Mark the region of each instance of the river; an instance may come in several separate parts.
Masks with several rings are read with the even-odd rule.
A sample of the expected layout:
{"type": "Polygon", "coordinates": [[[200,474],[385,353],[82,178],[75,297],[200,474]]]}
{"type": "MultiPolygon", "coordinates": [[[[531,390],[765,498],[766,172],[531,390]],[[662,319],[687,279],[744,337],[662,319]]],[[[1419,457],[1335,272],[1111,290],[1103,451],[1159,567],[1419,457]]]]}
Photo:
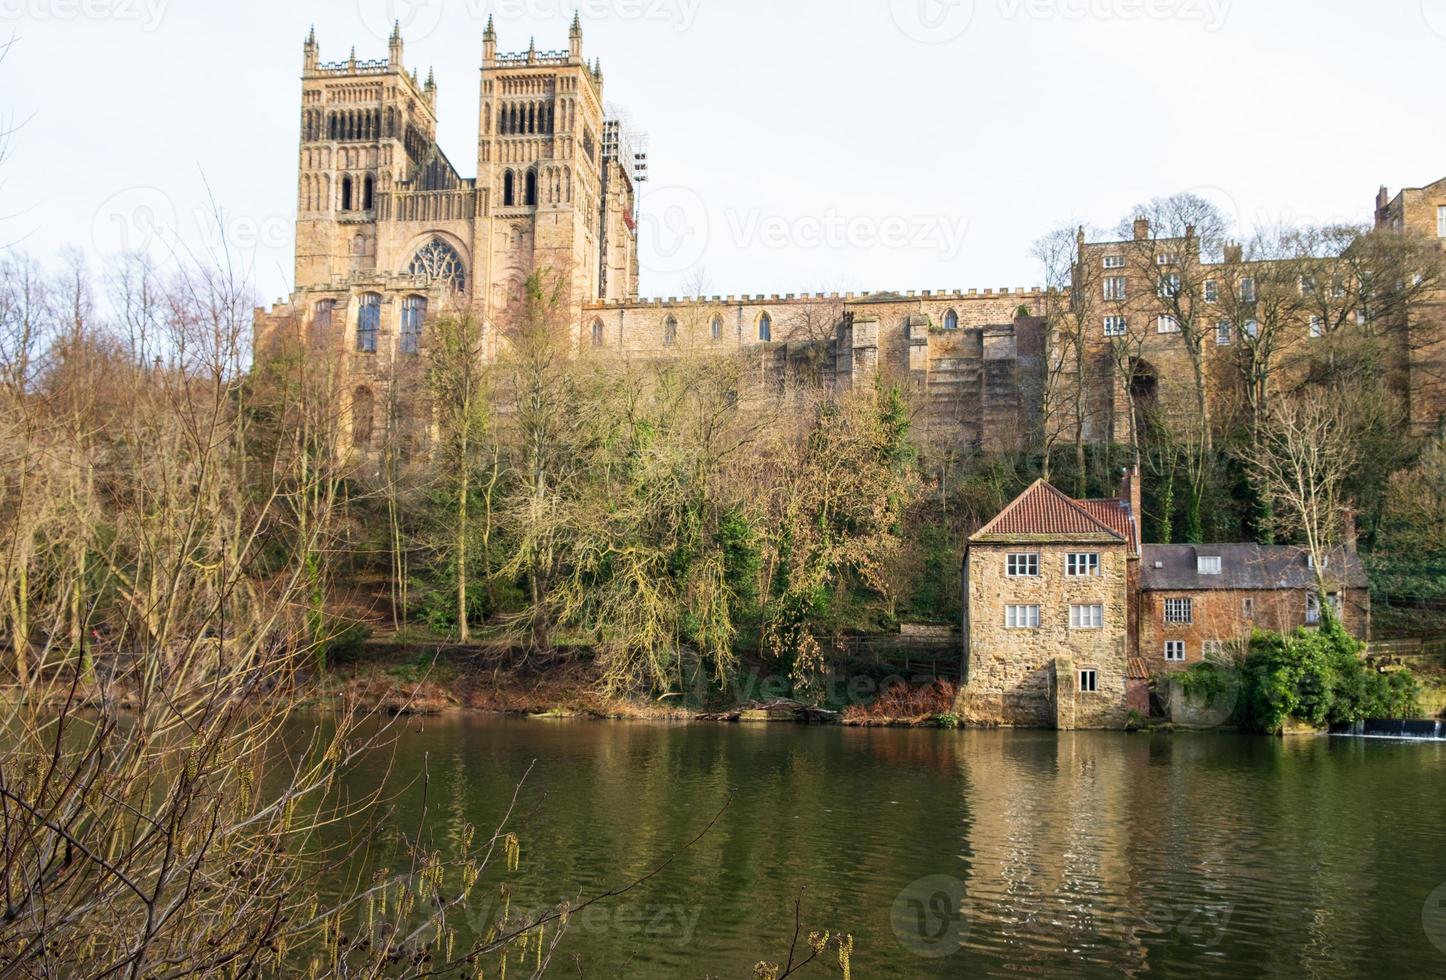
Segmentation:
{"type": "MultiPolygon", "coordinates": [[[[756,961],[784,959],[801,887],[805,926],[853,933],[855,978],[1116,975],[1317,977],[1446,975],[1446,749],[1444,745],[1341,738],[1281,740],[1249,736],[909,730],[538,721],[469,716],[403,722],[395,748],[396,809],[350,873],[404,865],[402,842],[419,824],[424,769],[434,845],[447,851],[448,829],[472,821],[484,834],[496,824],[530,765],[514,816],[522,847],[520,870],[509,876],[514,901],[525,908],[600,892],[651,870],[731,802],[707,835],[643,886],[575,918],[552,975],[631,978],[750,977],[756,961]]],[[[359,789],[380,776],[381,756],[352,775],[359,789]]]]}

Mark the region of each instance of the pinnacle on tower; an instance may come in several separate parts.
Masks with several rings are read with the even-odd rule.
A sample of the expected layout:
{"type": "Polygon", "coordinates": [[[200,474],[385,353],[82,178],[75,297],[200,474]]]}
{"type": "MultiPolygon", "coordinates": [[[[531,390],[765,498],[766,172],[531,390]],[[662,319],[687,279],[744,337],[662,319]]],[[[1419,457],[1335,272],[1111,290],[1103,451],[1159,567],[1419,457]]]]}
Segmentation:
{"type": "Polygon", "coordinates": [[[569,56],[571,60],[576,61],[581,59],[582,49],[582,32],[579,12],[575,11],[574,17],[570,31],[569,56]]]}
{"type": "Polygon", "coordinates": [[[494,40],[496,35],[493,15],[489,14],[488,22],[484,31],[484,39],[493,38],[494,40]]]}
{"type": "Polygon", "coordinates": [[[572,22],[570,31],[573,36],[581,35],[580,12],[575,9],[574,18],[572,22]]]}
{"type": "Polygon", "coordinates": [[[315,28],[313,23],[310,28],[308,37],[306,43],[309,46],[315,46],[317,45],[315,28]]]}
{"type": "Polygon", "coordinates": [[[314,70],[318,67],[319,59],[319,52],[314,25],[310,30],[304,46],[304,70],[314,70]]]}
{"type": "Polygon", "coordinates": [[[400,21],[396,20],[394,24],[394,28],[389,40],[389,62],[394,67],[401,68],[404,64],[404,54],[403,41],[400,28],[400,21]]]}
{"type": "Polygon", "coordinates": [[[401,40],[400,22],[398,18],[394,22],[394,28],[389,40],[393,42],[401,40]]]}

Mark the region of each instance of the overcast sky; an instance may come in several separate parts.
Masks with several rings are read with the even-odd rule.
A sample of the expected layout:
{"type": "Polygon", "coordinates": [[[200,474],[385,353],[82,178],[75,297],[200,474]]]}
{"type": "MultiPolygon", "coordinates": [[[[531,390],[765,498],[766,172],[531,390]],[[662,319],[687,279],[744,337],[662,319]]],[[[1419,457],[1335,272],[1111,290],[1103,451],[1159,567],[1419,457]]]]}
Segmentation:
{"type": "Polygon", "coordinates": [[[582,9],[586,55],[603,59],[607,99],[648,133],[652,180],[642,194],[642,295],[674,295],[702,269],[711,293],[1023,287],[1040,281],[1029,244],[1051,228],[1074,221],[1113,226],[1137,201],[1185,189],[1208,195],[1244,224],[1368,219],[1376,187],[1418,186],[1446,175],[1446,131],[1438,106],[1446,71],[1446,0],[333,0],[323,3],[288,0],[0,0],[0,27],[17,38],[0,69],[0,110],[22,123],[0,175],[0,239],[44,257],[70,243],[98,252],[155,243],[155,231],[200,244],[209,194],[224,208],[227,235],[253,258],[258,291],[268,302],[291,289],[299,85],[303,38],[314,22],[324,59],[384,57],[392,17],[403,20],[407,62],[439,80],[441,145],[465,176],[474,174],[481,33],[489,12],[496,16],[502,51],[565,48],[573,7],[582,9]]]}

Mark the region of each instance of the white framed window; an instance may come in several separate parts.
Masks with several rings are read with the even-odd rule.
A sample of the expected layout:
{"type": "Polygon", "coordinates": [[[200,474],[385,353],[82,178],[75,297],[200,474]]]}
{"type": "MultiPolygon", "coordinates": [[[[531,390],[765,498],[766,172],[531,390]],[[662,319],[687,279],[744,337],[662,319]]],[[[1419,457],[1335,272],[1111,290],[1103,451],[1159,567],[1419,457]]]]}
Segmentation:
{"type": "Polygon", "coordinates": [[[1438,237],[1446,238],[1446,206],[1438,206],[1437,211],[1437,217],[1438,227],[1437,231],[1438,237]]]}
{"type": "Polygon", "coordinates": [[[1161,252],[1156,255],[1156,264],[1162,267],[1174,264],[1174,257],[1171,253],[1165,252],[1161,252]]]}
{"type": "Polygon", "coordinates": [[[1245,619],[1252,620],[1255,618],[1255,597],[1244,597],[1242,604],[1242,613],[1245,619]]]}
{"type": "Polygon", "coordinates": [[[1186,645],[1184,641],[1178,640],[1171,640],[1165,642],[1165,660],[1168,662],[1184,662],[1186,658],[1186,645]]]}
{"type": "Polygon", "coordinates": [[[1181,280],[1179,274],[1170,273],[1161,276],[1157,288],[1157,296],[1162,299],[1172,299],[1181,295],[1181,280]]]}
{"type": "Polygon", "coordinates": [[[1071,604],[1069,611],[1069,625],[1071,629],[1098,629],[1103,627],[1103,605],[1071,604]]]}
{"type": "Polygon", "coordinates": [[[1105,278],[1103,282],[1104,292],[1104,300],[1109,301],[1124,301],[1127,297],[1127,279],[1123,276],[1112,276],[1105,278]]]}
{"type": "Polygon", "coordinates": [[[1006,610],[1006,629],[1038,629],[1040,622],[1040,605],[1007,605],[1006,610]]]}
{"type": "Polygon", "coordinates": [[[1121,269],[1125,267],[1126,262],[1124,256],[1120,255],[1106,255],[1103,259],[1103,267],[1106,269],[1121,269]]]}
{"type": "Polygon", "coordinates": [[[1232,344],[1233,340],[1233,334],[1232,327],[1229,321],[1224,319],[1217,321],[1216,328],[1216,342],[1218,346],[1228,346],[1232,344]]]}
{"type": "Polygon", "coordinates": [[[1170,334],[1182,332],[1178,321],[1174,316],[1163,314],[1158,316],[1157,321],[1157,332],[1161,334],[1170,334]]]}
{"type": "Polygon", "coordinates": [[[1106,316],[1104,319],[1104,335],[1107,337],[1116,337],[1125,336],[1127,332],[1127,321],[1125,316],[1106,316]]]}
{"type": "Polygon", "coordinates": [[[1253,340],[1258,340],[1260,333],[1260,326],[1257,320],[1252,319],[1245,322],[1243,330],[1244,334],[1253,340]]]}
{"type": "Polygon", "coordinates": [[[1310,276],[1302,276],[1299,280],[1299,292],[1302,297],[1309,297],[1315,294],[1316,289],[1314,277],[1310,276]]]}
{"type": "Polygon", "coordinates": [[[1098,670],[1092,668],[1088,669],[1082,669],[1078,671],[1079,689],[1080,693],[1096,693],[1098,690],[1098,670]]]}
{"type": "Polygon", "coordinates": [[[1240,297],[1243,302],[1250,303],[1256,302],[1257,297],[1256,284],[1256,280],[1252,277],[1246,277],[1241,279],[1240,284],[1240,297]]]}
{"type": "MultiPolygon", "coordinates": [[[[1317,592],[1311,591],[1307,593],[1306,612],[1306,622],[1310,625],[1320,624],[1321,619],[1321,609],[1317,592]]],[[[1341,596],[1337,593],[1331,593],[1327,597],[1333,615],[1338,622],[1341,617],[1341,596]]]]}
{"type": "Polygon", "coordinates": [[[1368,321],[1368,317],[1366,311],[1362,310],[1358,310],[1356,313],[1356,324],[1360,326],[1365,326],[1368,321]]]}
{"type": "MultiPolygon", "coordinates": [[[[1306,557],[1308,567],[1312,569],[1316,568],[1316,562],[1314,554],[1307,552],[1306,557]]],[[[1323,570],[1329,568],[1329,557],[1321,559],[1320,566],[1323,570]]]]}
{"type": "Polygon", "coordinates": [[[1212,279],[1204,281],[1203,288],[1203,295],[1205,302],[1213,304],[1218,302],[1219,296],[1219,285],[1217,280],[1212,279]]]}
{"type": "Polygon", "coordinates": [[[1222,572],[1222,559],[1217,556],[1197,556],[1197,573],[1201,575],[1220,575],[1222,572]]]}
{"type": "Polygon", "coordinates": [[[1344,298],[1346,295],[1346,285],[1344,276],[1337,275],[1333,277],[1332,291],[1334,298],[1344,298]]]}
{"type": "Polygon", "coordinates": [[[1006,556],[1006,576],[1011,577],[1038,577],[1040,567],[1039,560],[1040,556],[1036,553],[1011,553],[1006,556]]]}
{"type": "Polygon", "coordinates": [[[1071,577],[1096,577],[1100,575],[1100,553],[1071,553],[1066,556],[1066,576],[1071,577]]]}
{"type": "Polygon", "coordinates": [[[1324,327],[1322,318],[1319,316],[1311,316],[1309,322],[1308,335],[1310,339],[1318,339],[1324,336],[1324,327]]]}
{"type": "Polygon", "coordinates": [[[1180,624],[1187,625],[1193,623],[1193,600],[1187,597],[1166,599],[1164,605],[1164,621],[1168,624],[1180,624]]]}

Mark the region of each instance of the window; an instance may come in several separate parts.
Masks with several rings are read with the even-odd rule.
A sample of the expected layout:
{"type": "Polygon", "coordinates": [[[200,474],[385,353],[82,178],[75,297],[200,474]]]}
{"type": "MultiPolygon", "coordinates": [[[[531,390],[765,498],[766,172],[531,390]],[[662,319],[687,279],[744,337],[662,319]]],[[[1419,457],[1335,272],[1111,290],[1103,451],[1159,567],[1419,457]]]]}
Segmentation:
{"type": "Polygon", "coordinates": [[[1078,672],[1080,693],[1096,693],[1098,690],[1098,671],[1095,669],[1083,669],[1078,672]]]}
{"type": "Polygon", "coordinates": [[[665,320],[663,341],[665,346],[675,346],[677,339],[678,322],[675,317],[670,316],[665,320]]]}
{"type": "Polygon", "coordinates": [[[531,169],[526,173],[524,185],[524,197],[523,204],[526,206],[535,206],[537,203],[537,188],[538,182],[536,169],[531,169]]]}
{"type": "Polygon", "coordinates": [[[951,309],[946,312],[944,319],[944,329],[952,331],[959,329],[959,320],[957,312],[951,309]]]}
{"type": "Polygon", "coordinates": [[[351,413],[352,442],[354,447],[363,449],[369,447],[372,439],[374,406],[373,396],[368,388],[358,388],[353,394],[351,413]]]}
{"type": "Polygon", "coordinates": [[[1218,302],[1219,297],[1218,280],[1206,280],[1203,285],[1203,294],[1205,302],[1213,304],[1218,302]]]}
{"type": "Polygon", "coordinates": [[[381,311],[381,295],[369,293],[361,296],[359,300],[357,328],[357,351],[365,353],[376,353],[377,343],[381,311]]]}
{"type": "Polygon", "coordinates": [[[1256,288],[1256,279],[1249,277],[1240,280],[1240,297],[1243,302],[1250,303],[1256,302],[1257,297],[1256,288]]]}
{"type": "MultiPolygon", "coordinates": [[[[1317,564],[1313,553],[1307,552],[1306,557],[1308,568],[1315,569],[1317,564]]],[[[1325,569],[1329,567],[1329,558],[1323,558],[1320,563],[1320,568],[1325,569]]]]}
{"type": "Polygon", "coordinates": [[[1438,237],[1446,238],[1446,206],[1438,206],[1437,211],[1437,217],[1438,227],[1437,231],[1438,237]]]}
{"type": "Polygon", "coordinates": [[[1039,573],[1039,555],[1035,553],[1007,554],[1006,561],[1006,573],[1008,577],[1037,577],[1039,573]]]}
{"type": "Polygon", "coordinates": [[[1104,278],[1104,300],[1109,301],[1124,301],[1127,297],[1126,277],[1120,276],[1104,278]]]}
{"type": "Polygon", "coordinates": [[[1104,319],[1104,335],[1107,337],[1116,337],[1125,336],[1127,329],[1127,321],[1125,316],[1106,316],[1104,319]]]}
{"type": "Polygon", "coordinates": [[[1071,577],[1092,577],[1100,575],[1100,553],[1071,553],[1066,556],[1066,576],[1071,577]]]}
{"type": "Polygon", "coordinates": [[[1334,298],[1344,298],[1346,295],[1346,286],[1344,277],[1338,275],[1333,278],[1333,286],[1332,291],[1334,298]]]}
{"type": "Polygon", "coordinates": [[[1168,624],[1193,624],[1193,600],[1189,598],[1174,598],[1165,600],[1164,607],[1164,621],[1168,624]]]}
{"type": "Polygon", "coordinates": [[[758,320],[758,339],[762,342],[772,342],[772,323],[770,315],[766,312],[761,314],[758,320]]]}
{"type": "Polygon", "coordinates": [[[344,176],[342,181],[341,190],[341,211],[351,211],[353,204],[353,184],[351,176],[344,176]]]}
{"type": "Polygon", "coordinates": [[[1310,276],[1301,276],[1298,285],[1299,292],[1302,297],[1309,297],[1314,296],[1316,289],[1314,277],[1310,276]]]}
{"type": "Polygon", "coordinates": [[[1208,660],[1218,661],[1223,658],[1224,650],[1224,644],[1218,640],[1206,640],[1203,645],[1203,656],[1208,660]]]}
{"type": "Polygon", "coordinates": [[[1323,321],[1320,316],[1311,316],[1309,321],[1308,336],[1312,339],[1318,339],[1324,336],[1324,330],[1323,321]]]}
{"type": "MultiPolygon", "coordinates": [[[[1308,625],[1315,625],[1321,623],[1321,609],[1318,594],[1312,591],[1307,593],[1306,612],[1306,621],[1308,625]]],[[[1338,622],[1341,617],[1342,606],[1339,594],[1334,593],[1327,595],[1327,599],[1333,616],[1338,622]]]]}
{"type": "Polygon", "coordinates": [[[1178,274],[1171,273],[1161,276],[1157,288],[1157,296],[1162,299],[1173,299],[1181,296],[1181,280],[1178,274]]]}
{"type": "Polygon", "coordinates": [[[1230,346],[1233,340],[1233,333],[1231,325],[1228,320],[1219,320],[1216,325],[1216,342],[1218,346],[1230,346]]]}
{"type": "Polygon", "coordinates": [[[1103,267],[1106,269],[1120,269],[1125,267],[1125,257],[1121,255],[1105,255],[1103,261],[1103,267]]]}
{"type": "Polygon", "coordinates": [[[1100,629],[1103,624],[1103,605],[1071,605],[1069,612],[1069,626],[1073,629],[1100,629]]]}
{"type": "Polygon", "coordinates": [[[1368,321],[1367,313],[1363,310],[1358,310],[1356,313],[1356,325],[1363,326],[1367,325],[1368,321]]]}
{"type": "Polygon", "coordinates": [[[459,292],[465,289],[466,281],[466,268],[460,255],[455,248],[440,238],[434,238],[416,252],[408,269],[410,275],[420,277],[432,282],[442,282],[448,284],[455,291],[459,292]]]}
{"type": "Polygon", "coordinates": [[[427,300],[419,296],[410,296],[404,299],[401,312],[400,349],[401,353],[407,355],[417,355],[420,349],[423,325],[427,308],[427,300]]]}
{"type": "Polygon", "coordinates": [[[712,341],[717,341],[721,339],[723,324],[722,317],[715,315],[711,322],[710,333],[712,341]]]}
{"type": "Polygon", "coordinates": [[[1197,556],[1197,573],[1200,575],[1220,575],[1222,572],[1222,559],[1218,557],[1197,556]]]}
{"type": "Polygon", "coordinates": [[[1006,610],[1006,628],[1013,629],[1035,629],[1039,627],[1040,619],[1040,607],[1036,605],[1007,605],[1006,610]]]}
{"type": "Polygon", "coordinates": [[[1243,330],[1244,334],[1253,340],[1257,340],[1260,335],[1260,326],[1258,320],[1246,320],[1243,330]]]}
{"type": "Polygon", "coordinates": [[[1174,264],[1174,256],[1170,253],[1163,252],[1156,255],[1156,262],[1157,266],[1168,266],[1174,264]]]}
{"type": "Polygon", "coordinates": [[[315,305],[314,310],[313,326],[317,330],[329,330],[332,326],[335,300],[329,299],[319,300],[315,305]]]}
{"type": "Polygon", "coordinates": [[[1181,332],[1180,323],[1176,318],[1170,315],[1161,314],[1157,319],[1157,332],[1161,334],[1169,334],[1181,332]]]}
{"type": "Polygon", "coordinates": [[[1174,640],[1166,641],[1165,648],[1165,660],[1168,662],[1184,662],[1186,658],[1186,645],[1184,641],[1174,640]]]}
{"type": "Polygon", "coordinates": [[[1245,619],[1252,620],[1255,618],[1255,601],[1254,597],[1247,597],[1243,599],[1242,608],[1242,612],[1245,619]]]}

